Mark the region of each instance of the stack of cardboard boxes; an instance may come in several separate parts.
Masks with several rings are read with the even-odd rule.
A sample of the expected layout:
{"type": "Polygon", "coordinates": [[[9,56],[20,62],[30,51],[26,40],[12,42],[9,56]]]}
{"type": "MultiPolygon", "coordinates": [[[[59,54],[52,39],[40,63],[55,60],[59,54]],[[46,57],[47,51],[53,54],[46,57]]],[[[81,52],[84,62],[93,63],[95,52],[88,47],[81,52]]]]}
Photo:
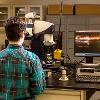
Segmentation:
{"type": "MultiPolygon", "coordinates": [[[[65,3],[62,7],[62,14],[65,15],[100,15],[100,5],[94,4],[81,4],[69,5],[65,5],[65,3]]],[[[48,5],[48,14],[51,15],[57,15],[61,13],[61,6],[56,4],[54,5],[48,5]]]]}

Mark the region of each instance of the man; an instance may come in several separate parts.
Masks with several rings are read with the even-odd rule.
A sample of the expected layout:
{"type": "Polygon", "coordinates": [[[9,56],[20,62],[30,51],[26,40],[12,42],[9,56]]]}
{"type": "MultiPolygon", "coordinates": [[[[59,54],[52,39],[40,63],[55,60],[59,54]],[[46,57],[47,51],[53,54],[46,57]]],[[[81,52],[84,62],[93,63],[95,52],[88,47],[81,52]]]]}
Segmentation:
{"type": "Polygon", "coordinates": [[[24,41],[25,36],[25,32],[26,26],[24,22],[22,21],[17,17],[10,17],[5,23],[5,30],[7,38],[9,42],[9,45],[5,49],[0,52],[0,100],[35,100],[35,95],[41,94],[45,88],[45,78],[43,70],[39,59],[37,55],[29,51],[25,50],[23,46],[22,45],[24,41]]]}

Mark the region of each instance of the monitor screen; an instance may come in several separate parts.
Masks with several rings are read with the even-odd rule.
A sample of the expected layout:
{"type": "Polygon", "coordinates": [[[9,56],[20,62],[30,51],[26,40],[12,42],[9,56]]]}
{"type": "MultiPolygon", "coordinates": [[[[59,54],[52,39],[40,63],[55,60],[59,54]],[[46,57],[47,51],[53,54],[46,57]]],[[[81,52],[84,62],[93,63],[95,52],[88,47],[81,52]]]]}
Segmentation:
{"type": "Polygon", "coordinates": [[[100,55],[100,30],[87,30],[85,31],[75,31],[74,38],[74,52],[75,56],[82,57],[99,57],[100,55]]]}

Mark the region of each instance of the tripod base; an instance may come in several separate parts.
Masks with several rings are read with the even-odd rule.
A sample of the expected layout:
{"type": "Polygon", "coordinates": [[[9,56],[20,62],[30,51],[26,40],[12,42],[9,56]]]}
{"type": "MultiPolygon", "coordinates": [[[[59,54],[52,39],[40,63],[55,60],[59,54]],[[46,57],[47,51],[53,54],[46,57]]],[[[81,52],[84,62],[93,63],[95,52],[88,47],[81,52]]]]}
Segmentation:
{"type": "Polygon", "coordinates": [[[68,79],[69,78],[65,75],[63,75],[58,79],[62,81],[67,81],[68,79]]]}

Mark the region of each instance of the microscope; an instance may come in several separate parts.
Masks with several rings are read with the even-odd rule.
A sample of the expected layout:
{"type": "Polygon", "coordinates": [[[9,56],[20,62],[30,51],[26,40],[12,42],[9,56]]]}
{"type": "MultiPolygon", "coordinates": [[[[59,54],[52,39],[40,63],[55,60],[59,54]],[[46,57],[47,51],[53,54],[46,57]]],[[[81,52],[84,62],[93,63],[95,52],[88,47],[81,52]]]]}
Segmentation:
{"type": "Polygon", "coordinates": [[[54,41],[53,36],[53,34],[44,34],[44,42],[43,40],[44,45],[45,59],[46,67],[53,67],[54,65],[54,59],[53,54],[54,48],[56,44],[54,41]]]}
{"type": "Polygon", "coordinates": [[[31,41],[31,47],[32,51],[38,55],[41,61],[42,60],[46,59],[46,61],[48,60],[52,61],[49,59],[53,58],[51,57],[52,53],[51,55],[51,50],[53,46],[55,43],[53,40],[53,34],[51,30],[53,28],[51,27],[55,25],[54,24],[46,21],[37,20],[37,16],[39,19],[40,16],[35,15],[37,14],[35,12],[31,12],[25,15],[26,20],[27,18],[27,22],[26,25],[27,23],[26,32],[29,34],[25,37],[30,37],[31,41]],[[44,49],[46,50],[43,50],[44,49]]]}

